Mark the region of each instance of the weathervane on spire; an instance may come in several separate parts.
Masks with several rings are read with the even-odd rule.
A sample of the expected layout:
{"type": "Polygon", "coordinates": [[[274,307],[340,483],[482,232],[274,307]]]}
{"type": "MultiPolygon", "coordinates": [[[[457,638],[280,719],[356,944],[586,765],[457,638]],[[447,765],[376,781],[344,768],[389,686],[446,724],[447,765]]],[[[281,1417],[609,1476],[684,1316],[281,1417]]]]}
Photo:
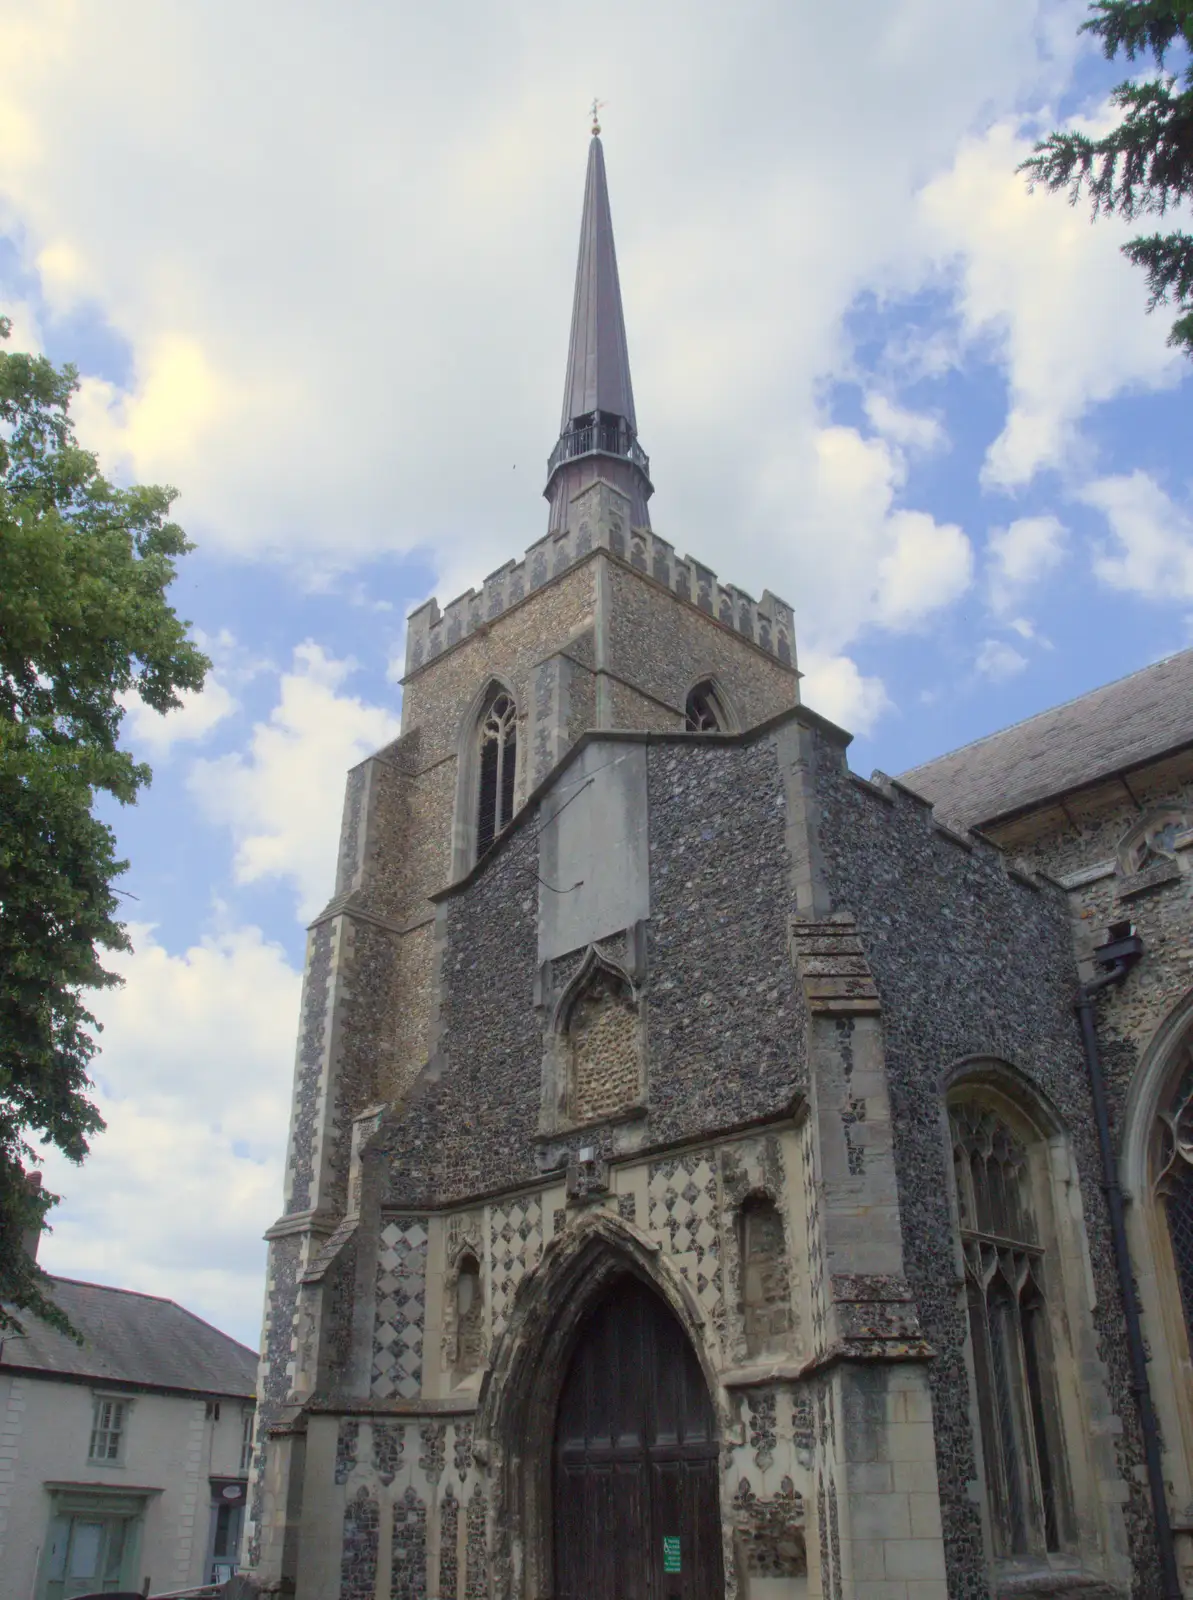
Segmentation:
{"type": "Polygon", "coordinates": [[[594,137],[599,135],[601,130],[598,118],[599,110],[604,106],[605,102],[600,101],[594,97],[591,108],[592,122],[592,134],[594,137]]]}

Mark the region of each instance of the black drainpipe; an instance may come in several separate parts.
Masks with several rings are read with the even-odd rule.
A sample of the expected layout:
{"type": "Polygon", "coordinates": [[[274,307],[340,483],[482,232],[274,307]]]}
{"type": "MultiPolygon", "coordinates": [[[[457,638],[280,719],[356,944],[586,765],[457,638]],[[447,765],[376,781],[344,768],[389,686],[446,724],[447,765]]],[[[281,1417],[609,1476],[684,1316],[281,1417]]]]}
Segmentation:
{"type": "Polygon", "coordinates": [[[1126,1234],[1123,1196],[1111,1134],[1095,1024],[1095,996],[1106,987],[1120,983],[1143,952],[1142,942],[1128,924],[1111,928],[1111,940],[1093,953],[1103,971],[1098,978],[1081,986],[1075,1008],[1079,1019],[1094,1109],[1102,1166],[1102,1187],[1106,1196],[1119,1286],[1125,1312],[1131,1376],[1129,1386],[1138,1407],[1162,1578],[1164,1600],[1183,1600],[1163,1473],[1160,1439],[1150,1389],[1139,1305],[1126,1234]]]}

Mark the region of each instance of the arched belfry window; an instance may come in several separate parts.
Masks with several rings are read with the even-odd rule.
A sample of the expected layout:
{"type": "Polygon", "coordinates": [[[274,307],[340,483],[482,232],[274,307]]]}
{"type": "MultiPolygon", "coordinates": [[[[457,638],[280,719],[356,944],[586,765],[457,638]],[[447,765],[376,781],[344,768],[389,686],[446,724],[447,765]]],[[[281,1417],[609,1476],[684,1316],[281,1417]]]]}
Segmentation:
{"type": "Polygon", "coordinates": [[[1047,1202],[1038,1192],[1030,1136],[1015,1127],[994,1106],[969,1098],[950,1105],[949,1112],[970,1332],[992,1536],[997,1556],[1010,1557],[1057,1552],[1067,1545],[1070,1535],[1048,1298],[1049,1264],[1041,1221],[1047,1202]]]}
{"type": "Polygon", "coordinates": [[[687,697],[685,709],[685,726],[689,733],[729,732],[730,722],[724,704],[713,683],[708,679],[693,687],[687,697]]]}
{"type": "Polygon", "coordinates": [[[490,701],[480,721],[479,778],[476,835],[476,855],[479,859],[509,822],[514,810],[517,732],[516,708],[512,698],[506,691],[498,691],[490,701]]]}

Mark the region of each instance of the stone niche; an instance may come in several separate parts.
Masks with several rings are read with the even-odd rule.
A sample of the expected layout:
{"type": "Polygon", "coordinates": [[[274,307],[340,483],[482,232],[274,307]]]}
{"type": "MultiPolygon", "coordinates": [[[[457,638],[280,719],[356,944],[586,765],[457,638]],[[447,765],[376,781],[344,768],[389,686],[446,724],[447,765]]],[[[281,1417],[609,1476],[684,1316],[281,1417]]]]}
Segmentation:
{"type": "Polygon", "coordinates": [[[743,1321],[747,1356],[752,1357],[785,1349],[793,1326],[788,1250],[781,1213],[769,1196],[751,1195],[742,1205],[739,1216],[743,1321]]]}
{"type": "Polygon", "coordinates": [[[485,1255],[481,1244],[481,1219],[477,1213],[455,1215],[449,1219],[447,1233],[447,1269],[445,1274],[443,1315],[444,1325],[442,1344],[443,1358],[453,1386],[457,1386],[480,1371],[484,1363],[486,1349],[484,1283],[481,1265],[485,1255]]]}
{"type": "Polygon", "coordinates": [[[577,1124],[599,1120],[637,1104],[640,1093],[640,1063],[638,1009],[628,982],[606,969],[600,970],[576,1000],[567,1026],[568,1076],[566,1099],[568,1120],[577,1124]]]}
{"type": "Polygon", "coordinates": [[[645,1052],[641,997],[629,972],[603,948],[594,944],[585,951],[567,978],[551,1012],[544,1049],[542,1131],[549,1133],[642,1114],[645,1101],[645,1052]]]}

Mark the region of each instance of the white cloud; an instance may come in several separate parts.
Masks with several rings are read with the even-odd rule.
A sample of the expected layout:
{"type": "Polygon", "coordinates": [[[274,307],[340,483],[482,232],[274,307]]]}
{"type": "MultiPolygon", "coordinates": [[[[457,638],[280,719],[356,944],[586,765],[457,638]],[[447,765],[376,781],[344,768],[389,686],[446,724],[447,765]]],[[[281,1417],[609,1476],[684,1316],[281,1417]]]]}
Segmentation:
{"type": "Polygon", "coordinates": [[[911,411],[901,407],[879,392],[873,391],[866,394],[864,404],[866,416],[877,432],[905,449],[925,453],[944,447],[949,441],[938,417],[911,411]]]}
{"type": "MultiPolygon", "coordinates": [[[[1059,566],[1066,554],[1067,530],[1054,515],[1042,515],[1017,519],[1006,527],[992,530],[987,545],[987,579],[991,607],[997,614],[1004,615],[1031,595],[1036,585],[1059,566]]],[[[1020,618],[1008,624],[1025,637],[1030,637],[1031,624],[1020,618]]]]}
{"type": "Polygon", "coordinates": [[[801,699],[809,708],[856,735],[869,733],[878,719],[893,706],[881,678],[863,675],[853,660],[845,656],[826,657],[812,653],[800,658],[804,677],[801,686],[801,699]]]}
{"type": "Polygon", "coordinates": [[[390,710],[338,692],[353,670],[353,662],[329,657],[319,645],[309,641],[296,648],[292,668],[280,678],[278,702],[267,721],[255,723],[246,752],[196,761],[187,780],[206,817],[230,827],[236,847],[234,866],[237,881],[245,885],[276,877],[290,883],[297,891],[300,917],[309,918],[327,901],[333,887],[335,848],[347,769],[397,737],[400,723],[390,710]]]}
{"type": "Polygon", "coordinates": [[[180,706],[166,713],[157,713],[134,695],[125,699],[126,713],[122,729],[122,740],[138,758],[159,759],[166,758],[177,743],[201,741],[223,721],[238,709],[238,703],[217,676],[210,673],[202,691],[183,690],[179,692],[180,706]]]}
{"type": "Polygon", "coordinates": [[[1105,514],[1114,543],[1094,560],[1095,576],[1106,584],[1158,602],[1193,599],[1193,512],[1177,505],[1150,475],[1138,470],[1130,474],[1103,478],[1085,487],[1078,498],[1105,514]]]}
{"type": "Polygon", "coordinates": [[[892,539],[878,566],[877,619],[893,629],[917,627],[930,613],[952,603],[971,585],[973,562],[969,540],[955,524],[938,524],[927,513],[916,511],[896,511],[888,518],[892,539]]]}
{"type": "Polygon", "coordinates": [[[975,666],[979,675],[995,683],[1006,681],[1022,672],[1028,665],[1027,657],[1004,641],[988,638],[982,642],[976,657],[975,666]]]}
{"type": "Polygon", "coordinates": [[[235,0],[207,0],[201,17],[181,0],[128,0],[124,29],[63,0],[11,0],[0,26],[0,213],[53,310],[96,312],[129,344],[128,387],[88,375],[78,405],[84,437],[133,474],[181,486],[180,516],[208,549],[270,555],[311,571],[341,571],[374,552],[417,552],[434,566],[441,600],[473,583],[541,534],[543,464],[557,424],[584,154],[583,106],[594,75],[609,87],[605,137],[643,441],[653,456],[659,531],[753,593],[768,586],[796,603],[803,646],[834,656],[869,627],[917,627],[968,586],[969,550],[961,528],[929,519],[907,493],[907,455],[947,445],[942,419],[899,405],[885,378],[855,371],[846,318],[862,295],[884,303],[955,274],[961,325],[921,329],[912,366],[938,375],[958,359],[959,341],[991,339],[1009,369],[1012,409],[987,467],[991,483],[1016,483],[1072,446],[1075,422],[1089,405],[1127,385],[1167,383],[1178,370],[1110,223],[1092,229],[1058,197],[1030,196],[1014,167],[1028,143],[1012,123],[987,129],[991,106],[1032,103],[1063,91],[1079,40],[1045,0],[892,0],[877,27],[867,0],[758,0],[743,17],[709,0],[610,1],[595,37],[588,18],[529,0],[516,27],[492,8],[375,7],[351,29],[309,0],[259,0],[248,24],[235,0]],[[824,381],[852,371],[866,394],[869,440],[827,424],[824,381]],[[792,60],[818,63],[793,97],[792,60]],[[318,78],[316,101],[294,90],[318,78]]]}
{"type": "MultiPolygon", "coordinates": [[[[795,605],[804,653],[836,654],[868,626],[904,631],[921,626],[934,612],[958,599],[972,580],[972,549],[963,531],[954,524],[939,524],[928,513],[900,508],[896,502],[908,472],[904,453],[885,438],[865,438],[852,427],[821,427],[807,440],[796,438],[788,452],[777,446],[756,490],[767,521],[785,527],[788,543],[782,564],[790,571],[790,588],[772,585],[795,605]]],[[[743,541],[747,556],[755,552],[743,541]]]]}
{"type": "Polygon", "coordinates": [[[260,1235],[280,1210],[293,1052],[301,980],[278,946],[266,942],[256,927],[233,928],[172,956],[148,927],[133,927],[135,952],[111,959],[126,980],[124,987],[99,994],[93,1005],[105,1027],[94,1069],[99,1107],[108,1124],[80,1169],[51,1153],[46,1162],[46,1184],[65,1198],[51,1214],[52,1233],[43,1240],[39,1258],[49,1271],[170,1296],[254,1346],[258,1338],[264,1253],[260,1235]]]}
{"type": "MultiPolygon", "coordinates": [[[[734,571],[750,489],[769,464],[768,420],[779,416],[808,451],[821,424],[819,385],[847,356],[843,318],[861,292],[917,285],[924,275],[922,223],[910,201],[918,185],[951,163],[959,140],[988,107],[1064,81],[1065,63],[1041,45],[1041,0],[894,0],[877,26],[867,0],[759,0],[744,18],[710,0],[665,0],[651,9],[612,0],[595,35],[589,17],[530,0],[517,23],[483,6],[373,8],[351,28],[310,0],[260,0],[249,23],[233,0],[207,0],[201,15],[180,0],[129,0],[120,30],[98,11],[57,0],[11,0],[0,28],[0,129],[8,129],[0,209],[55,310],[98,310],[131,347],[127,391],[91,375],[78,402],[86,437],[138,475],[181,486],[180,514],[206,545],[349,566],[363,551],[431,549],[443,592],[467,585],[538,537],[545,515],[539,495],[563,371],[585,140],[581,115],[594,75],[609,85],[606,142],[644,444],[655,453],[659,527],[745,587],[793,587],[793,528],[785,521],[752,526],[750,572],[734,571]],[[791,62],[818,63],[792,96],[791,62]],[[316,100],[296,90],[318,78],[316,100]]],[[[937,442],[933,422],[876,399],[874,423],[902,448],[937,442]]]]}
{"type": "Polygon", "coordinates": [[[22,351],[37,355],[43,354],[43,341],[40,316],[36,307],[25,297],[9,292],[4,284],[0,282],[0,313],[7,317],[11,325],[10,336],[6,341],[0,342],[0,349],[8,351],[22,351]]]}
{"type": "Polygon", "coordinates": [[[920,215],[943,263],[950,263],[959,276],[959,307],[966,336],[991,340],[1007,367],[1011,404],[1004,427],[988,451],[983,476],[990,487],[1011,488],[1026,483],[1043,468],[1065,466],[1079,448],[1076,426],[1092,405],[1128,390],[1157,388],[1177,382],[1185,374],[1181,359],[1166,347],[1167,323],[1163,315],[1145,316],[1146,292],[1142,276],[1120,253],[1121,243],[1135,230],[1113,218],[1091,225],[1085,206],[1071,207],[1063,194],[1030,193],[1017,167],[1034,143],[1014,121],[1003,121],[963,143],[949,169],[927,183],[919,198],[920,215]]]}

